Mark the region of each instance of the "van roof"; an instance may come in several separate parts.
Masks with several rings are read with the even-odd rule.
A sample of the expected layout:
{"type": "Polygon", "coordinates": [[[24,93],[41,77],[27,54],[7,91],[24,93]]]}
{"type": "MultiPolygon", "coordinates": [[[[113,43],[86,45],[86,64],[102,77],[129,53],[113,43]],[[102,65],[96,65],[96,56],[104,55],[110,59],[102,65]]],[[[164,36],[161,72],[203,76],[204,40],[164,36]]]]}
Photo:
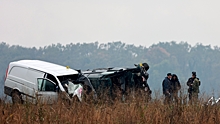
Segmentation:
{"type": "Polygon", "coordinates": [[[48,73],[52,74],[56,76],[68,75],[77,74],[78,74],[78,71],[72,69],[56,64],[52,63],[39,60],[21,60],[13,62],[9,63],[13,65],[15,65],[13,66],[18,65],[25,67],[34,69],[48,73]]]}

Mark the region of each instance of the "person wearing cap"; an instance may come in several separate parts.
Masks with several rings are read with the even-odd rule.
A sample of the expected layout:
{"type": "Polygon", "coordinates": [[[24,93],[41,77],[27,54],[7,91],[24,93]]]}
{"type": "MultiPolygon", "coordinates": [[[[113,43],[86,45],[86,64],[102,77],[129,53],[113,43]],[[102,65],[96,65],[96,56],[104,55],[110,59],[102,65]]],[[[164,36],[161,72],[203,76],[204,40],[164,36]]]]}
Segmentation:
{"type": "Polygon", "coordinates": [[[171,85],[171,81],[172,75],[173,74],[169,73],[168,72],[167,77],[166,76],[162,83],[163,91],[164,96],[165,94],[164,104],[170,103],[172,94],[171,93],[172,88],[171,85]]]}
{"type": "Polygon", "coordinates": [[[197,101],[198,99],[199,87],[201,83],[199,79],[199,78],[196,77],[196,72],[192,72],[192,77],[188,79],[187,84],[187,86],[189,86],[188,92],[189,94],[189,100],[192,104],[193,101],[197,101]]]}

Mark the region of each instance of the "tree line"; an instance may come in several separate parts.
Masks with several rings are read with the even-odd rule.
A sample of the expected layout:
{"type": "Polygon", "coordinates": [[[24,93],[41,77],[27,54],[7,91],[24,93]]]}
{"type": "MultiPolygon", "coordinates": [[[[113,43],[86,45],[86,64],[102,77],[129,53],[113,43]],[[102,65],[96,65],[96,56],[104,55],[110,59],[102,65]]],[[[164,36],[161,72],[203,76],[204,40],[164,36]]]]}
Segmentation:
{"type": "Polygon", "coordinates": [[[143,62],[147,62],[150,66],[149,72],[150,76],[148,82],[151,88],[156,90],[161,89],[161,84],[163,79],[168,72],[174,73],[178,75],[183,86],[190,76],[192,71],[196,71],[202,83],[201,87],[201,91],[208,93],[212,93],[214,90],[217,94],[220,86],[218,82],[218,77],[220,73],[220,48],[216,46],[212,47],[209,45],[197,44],[194,46],[192,46],[186,42],[182,42],[178,43],[174,41],[168,42],[161,42],[157,44],[154,44],[149,47],[141,46],[136,46],[133,44],[126,44],[122,42],[118,41],[119,42],[100,43],[96,42],[92,43],[72,43],[65,45],[60,44],[60,43],[42,47],[38,48],[34,47],[30,48],[24,47],[17,45],[10,45],[4,42],[0,43],[0,74],[1,88],[0,92],[2,95],[3,88],[3,84],[5,72],[8,66],[9,62],[24,59],[38,59],[59,64],[65,66],[69,66],[74,69],[79,69],[84,70],[105,67],[134,67],[134,65],[143,62]]]}

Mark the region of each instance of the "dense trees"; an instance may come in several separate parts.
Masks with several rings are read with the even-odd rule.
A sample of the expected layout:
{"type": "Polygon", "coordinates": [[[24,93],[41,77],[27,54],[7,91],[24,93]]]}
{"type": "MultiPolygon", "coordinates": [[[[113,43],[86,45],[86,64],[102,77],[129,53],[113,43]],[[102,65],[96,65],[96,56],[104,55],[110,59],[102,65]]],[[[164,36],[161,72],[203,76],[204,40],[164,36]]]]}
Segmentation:
{"type": "MultiPolygon", "coordinates": [[[[138,46],[126,44],[121,42],[112,42],[104,44],[99,44],[98,42],[90,43],[81,43],[73,44],[73,43],[65,45],[59,44],[51,44],[53,45],[37,48],[26,48],[21,46],[13,45],[12,46],[5,43],[4,42],[0,43],[0,80],[2,84],[3,82],[5,71],[9,62],[22,59],[38,59],[47,61],[67,66],[67,65],[75,69],[80,69],[84,70],[102,67],[134,67],[133,64],[136,63],[145,62],[149,63],[150,67],[149,74],[150,72],[149,84],[153,89],[157,89],[161,88],[161,82],[166,74],[167,72],[176,73],[179,77],[182,83],[186,83],[185,82],[189,76],[190,77],[192,71],[197,71],[198,75],[202,82],[202,91],[206,91],[207,93],[211,93],[214,88],[215,92],[220,86],[218,82],[218,76],[220,73],[220,48],[218,47],[205,46],[201,44],[199,44],[192,46],[185,42],[177,43],[173,41],[171,42],[161,42],[157,44],[154,44],[148,48],[142,46],[138,46]]],[[[3,88],[1,84],[1,89],[3,88]]]]}

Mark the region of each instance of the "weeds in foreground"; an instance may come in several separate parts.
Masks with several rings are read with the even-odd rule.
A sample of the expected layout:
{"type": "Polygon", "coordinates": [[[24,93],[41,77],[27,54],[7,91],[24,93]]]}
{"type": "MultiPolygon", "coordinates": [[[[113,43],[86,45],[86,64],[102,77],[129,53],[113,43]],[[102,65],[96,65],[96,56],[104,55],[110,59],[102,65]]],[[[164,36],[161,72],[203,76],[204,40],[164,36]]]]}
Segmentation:
{"type": "Polygon", "coordinates": [[[65,104],[60,101],[52,105],[38,104],[33,104],[25,103],[27,104],[14,105],[10,103],[5,103],[4,101],[0,101],[0,123],[8,124],[19,123],[35,124],[53,123],[70,124],[74,123],[79,124],[83,123],[100,124],[129,124],[133,123],[144,124],[161,124],[159,123],[168,124],[206,124],[216,124],[220,123],[220,106],[204,106],[202,101],[197,104],[191,105],[179,103],[177,104],[163,105],[160,99],[154,99],[148,102],[141,97],[133,99],[129,97],[126,102],[122,102],[116,99],[113,103],[105,99],[105,101],[101,100],[95,102],[76,102],[69,106],[65,104]]]}

